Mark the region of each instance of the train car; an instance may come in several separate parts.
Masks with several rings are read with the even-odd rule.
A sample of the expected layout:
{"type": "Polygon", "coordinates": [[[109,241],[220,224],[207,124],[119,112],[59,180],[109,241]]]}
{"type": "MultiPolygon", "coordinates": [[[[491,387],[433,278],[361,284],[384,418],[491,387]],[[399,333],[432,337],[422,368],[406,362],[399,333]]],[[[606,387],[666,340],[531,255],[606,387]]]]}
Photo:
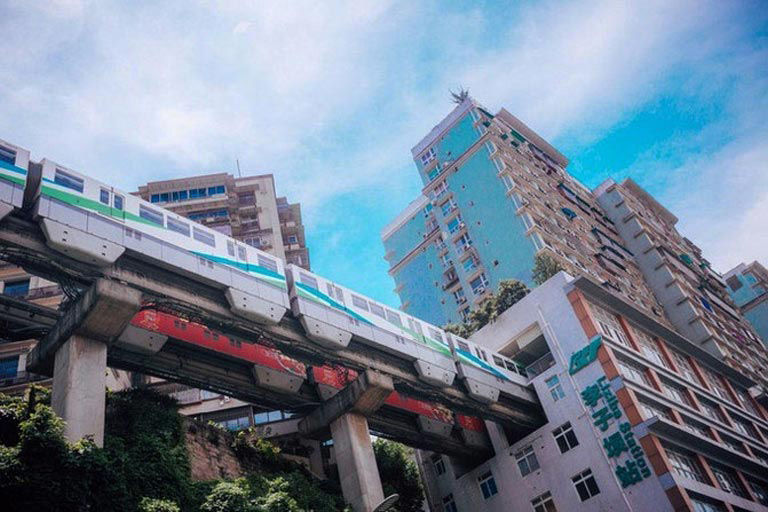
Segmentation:
{"type": "Polygon", "coordinates": [[[307,368],[303,363],[285,355],[275,348],[235,338],[210,329],[204,325],[152,308],[145,308],[135,315],[126,329],[117,341],[117,347],[141,354],[152,355],[160,351],[169,338],[191,344],[201,349],[215,352],[250,363],[255,381],[259,386],[283,392],[296,392],[306,380],[307,368]]]}
{"type": "Polygon", "coordinates": [[[441,330],[406,314],[394,310],[295,265],[288,265],[287,270],[292,312],[300,321],[310,339],[323,346],[334,349],[344,348],[348,345],[353,335],[362,342],[376,348],[412,362],[420,378],[427,383],[437,386],[450,386],[455,379],[456,369],[450,349],[445,340],[445,333],[441,330]]]}
{"type": "Polygon", "coordinates": [[[514,398],[531,399],[531,392],[527,389],[528,381],[524,368],[511,359],[482,347],[470,341],[450,333],[446,333],[455,359],[459,379],[463,381],[466,388],[471,397],[483,403],[492,403],[498,401],[500,393],[504,393],[514,398]]]}
{"type": "Polygon", "coordinates": [[[111,265],[127,250],[157,265],[185,273],[191,277],[224,289],[233,313],[262,323],[273,324],[279,322],[289,306],[284,266],[281,260],[211,229],[44,158],[42,165],[42,177],[37,191],[35,213],[45,234],[49,246],[76,259],[99,266],[111,265]]]}
{"type": "Polygon", "coordinates": [[[24,194],[27,182],[28,174],[30,153],[26,150],[2,140],[0,140],[0,220],[13,211],[23,206],[24,194]]]}

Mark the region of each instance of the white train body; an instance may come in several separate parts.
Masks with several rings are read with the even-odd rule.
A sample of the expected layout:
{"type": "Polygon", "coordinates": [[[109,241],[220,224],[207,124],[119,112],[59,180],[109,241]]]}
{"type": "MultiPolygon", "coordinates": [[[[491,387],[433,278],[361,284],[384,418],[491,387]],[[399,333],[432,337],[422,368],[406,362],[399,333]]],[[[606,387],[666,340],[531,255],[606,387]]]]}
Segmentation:
{"type": "Polygon", "coordinates": [[[22,207],[27,180],[29,164],[30,153],[26,150],[2,140],[0,140],[0,220],[15,209],[22,207]]]}
{"type": "Polygon", "coordinates": [[[134,196],[120,191],[44,158],[42,162],[42,177],[38,191],[35,212],[50,246],[76,259],[101,266],[112,264],[127,250],[160,266],[180,271],[194,278],[222,287],[234,313],[263,323],[278,323],[289,306],[284,265],[280,259],[134,196]]]}
{"type": "Polygon", "coordinates": [[[30,166],[29,152],[0,140],[0,219],[17,208],[33,206],[33,214],[41,226],[49,246],[75,259],[99,266],[107,266],[116,262],[126,251],[159,267],[166,268],[222,289],[234,313],[263,324],[277,324],[289,308],[302,325],[308,338],[323,346],[335,349],[347,347],[353,337],[362,343],[411,362],[422,381],[438,387],[452,386],[457,376],[473,399],[486,404],[496,402],[502,394],[528,401],[535,401],[523,369],[511,360],[400,311],[395,310],[295,265],[285,266],[280,259],[195,222],[46,159],[30,166]]]}

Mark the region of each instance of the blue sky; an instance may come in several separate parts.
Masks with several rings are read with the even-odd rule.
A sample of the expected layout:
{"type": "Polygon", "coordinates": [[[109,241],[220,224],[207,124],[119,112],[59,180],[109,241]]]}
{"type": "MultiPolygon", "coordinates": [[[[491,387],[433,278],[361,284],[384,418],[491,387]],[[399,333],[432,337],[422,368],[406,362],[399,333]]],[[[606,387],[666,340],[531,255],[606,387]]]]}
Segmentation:
{"type": "Polygon", "coordinates": [[[72,0],[43,3],[5,1],[0,4],[4,79],[0,85],[0,137],[32,150],[34,158],[47,157],[130,191],[146,181],[210,172],[234,171],[237,157],[245,174],[275,173],[279,193],[302,203],[314,271],[396,306],[379,232],[420,191],[420,184],[409,149],[453,108],[447,91],[463,86],[490,109],[507,108],[571,158],[570,172],[591,187],[608,178],[634,177],[680,218],[679,230],[700,245],[718,269],[725,270],[742,261],[768,260],[768,6],[765,2],[363,2],[91,2],[72,0]]]}

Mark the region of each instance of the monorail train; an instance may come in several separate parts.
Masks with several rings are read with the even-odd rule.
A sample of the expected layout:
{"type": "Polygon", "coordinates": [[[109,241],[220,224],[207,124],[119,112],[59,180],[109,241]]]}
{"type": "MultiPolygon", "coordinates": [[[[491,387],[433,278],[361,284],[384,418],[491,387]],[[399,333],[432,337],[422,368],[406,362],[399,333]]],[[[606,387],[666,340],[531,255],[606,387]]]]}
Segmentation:
{"type": "Polygon", "coordinates": [[[49,246],[75,259],[99,266],[111,265],[125,252],[222,289],[233,313],[263,324],[277,324],[289,308],[302,325],[310,339],[322,346],[339,349],[347,346],[353,337],[362,343],[412,362],[420,378],[428,384],[440,387],[451,386],[458,376],[471,396],[482,403],[493,403],[503,393],[514,398],[532,399],[524,370],[513,361],[427,323],[386,306],[294,265],[285,266],[280,259],[195,222],[46,159],[37,164],[30,164],[28,151],[0,141],[0,218],[17,208],[30,209],[43,230],[49,246]]]}

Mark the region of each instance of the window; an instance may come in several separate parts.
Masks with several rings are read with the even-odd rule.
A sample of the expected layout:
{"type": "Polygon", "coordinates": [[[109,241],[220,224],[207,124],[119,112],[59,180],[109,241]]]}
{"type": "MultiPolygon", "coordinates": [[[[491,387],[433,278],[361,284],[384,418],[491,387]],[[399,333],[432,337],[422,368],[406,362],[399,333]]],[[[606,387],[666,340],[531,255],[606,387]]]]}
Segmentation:
{"type": "Polygon", "coordinates": [[[677,403],[681,403],[686,405],[691,406],[691,403],[685,390],[677,386],[666,381],[662,380],[662,390],[665,395],[677,403]]]}
{"type": "Polygon", "coordinates": [[[479,295],[483,293],[486,289],[488,285],[488,280],[484,273],[482,273],[470,282],[470,285],[474,294],[479,295]]]}
{"type": "Polygon", "coordinates": [[[556,375],[545,380],[546,385],[549,390],[554,401],[557,401],[565,397],[561,384],[559,381],[559,377],[556,375]]]}
{"type": "Polygon", "coordinates": [[[188,237],[190,236],[190,226],[186,223],[170,217],[168,217],[167,222],[167,228],[170,230],[188,237]]]}
{"type": "Polygon", "coordinates": [[[268,257],[258,254],[258,265],[275,273],[278,273],[278,266],[276,261],[268,257]]]}
{"type": "Polygon", "coordinates": [[[435,159],[435,151],[434,147],[430,147],[427,151],[422,154],[420,158],[423,167],[424,166],[425,166],[435,159]]]}
{"type": "Polygon", "coordinates": [[[468,274],[472,272],[473,270],[477,268],[478,264],[477,259],[472,255],[466,259],[463,263],[464,272],[468,274]]]}
{"type": "Polygon", "coordinates": [[[300,273],[300,282],[314,289],[319,290],[319,285],[317,279],[309,275],[304,273],[300,273]]]}
{"type": "Polygon", "coordinates": [[[193,230],[193,237],[194,239],[212,247],[216,247],[215,239],[214,235],[196,227],[193,230]]]}
{"type": "Polygon", "coordinates": [[[25,296],[29,292],[30,284],[30,279],[22,279],[24,280],[9,281],[5,283],[3,290],[3,294],[8,296],[15,297],[21,297],[25,296]]]}
{"type": "Polygon", "coordinates": [[[456,505],[452,494],[449,494],[443,498],[443,512],[458,512],[458,509],[456,505]]]}
{"type": "Polygon", "coordinates": [[[764,482],[760,482],[750,478],[747,478],[748,482],[753,494],[758,502],[763,505],[768,505],[768,485],[764,482]]]}
{"type": "Polygon", "coordinates": [[[747,492],[742,486],[737,475],[736,475],[732,469],[714,462],[710,462],[710,467],[722,490],[729,493],[743,498],[747,498],[747,492]]]}
{"type": "Polygon", "coordinates": [[[707,502],[700,498],[695,498],[691,497],[691,503],[692,503],[694,512],[726,512],[727,510],[721,503],[707,500],[707,502]]]}
{"type": "Polygon", "coordinates": [[[453,198],[449,198],[448,200],[441,205],[441,209],[443,216],[448,216],[453,210],[457,208],[457,206],[453,198]]]}
{"type": "Polygon", "coordinates": [[[711,419],[721,423],[725,423],[725,419],[722,413],[717,405],[711,402],[699,398],[699,402],[701,407],[701,411],[707,416],[711,419]]]}
{"type": "Polygon", "coordinates": [[[710,370],[706,368],[702,368],[705,378],[710,386],[713,393],[722,399],[726,401],[730,401],[731,399],[723,382],[719,376],[710,370]]]}
{"type": "Polygon", "coordinates": [[[447,226],[451,234],[455,234],[457,232],[463,227],[462,223],[462,219],[460,215],[459,215],[447,223],[447,226]]]}
{"type": "Polygon", "coordinates": [[[367,311],[369,310],[368,305],[366,300],[358,296],[353,294],[352,297],[352,302],[354,306],[360,309],[367,311]]]}
{"type": "Polygon", "coordinates": [[[370,307],[370,311],[374,314],[382,318],[386,318],[384,308],[377,304],[372,302],[369,302],[370,307]]]}
{"type": "Polygon", "coordinates": [[[244,239],[244,243],[247,245],[258,248],[262,245],[262,241],[260,237],[250,237],[252,238],[248,238],[244,239]]]}
{"type": "Polygon", "coordinates": [[[531,502],[534,512],[557,512],[551,493],[548,491],[533,499],[531,502]]]}
{"type": "Polygon", "coordinates": [[[672,421],[671,416],[669,410],[665,407],[656,404],[656,403],[641,399],[640,398],[639,403],[645,419],[649,419],[653,417],[660,417],[672,421]]]}
{"type": "Polygon", "coordinates": [[[688,381],[697,384],[701,384],[688,357],[682,353],[673,349],[669,349],[680,374],[688,381]]]}
{"type": "Polygon", "coordinates": [[[432,455],[432,462],[436,472],[438,476],[446,473],[446,468],[445,463],[441,455],[432,455]]]}
{"type": "Polygon", "coordinates": [[[694,456],[686,452],[665,445],[665,449],[672,468],[673,472],[682,477],[697,481],[702,483],[709,484],[704,476],[703,470],[694,456]]]}
{"type": "Polygon", "coordinates": [[[16,377],[18,370],[18,365],[19,357],[11,357],[13,358],[0,359],[0,380],[4,379],[8,379],[16,377]]]}
{"type": "Polygon", "coordinates": [[[633,363],[623,359],[618,358],[617,361],[620,372],[624,377],[637,383],[642,383],[648,386],[652,386],[645,372],[645,369],[633,363]]]}
{"type": "Polygon", "coordinates": [[[523,477],[536,470],[540,467],[532,445],[528,445],[516,453],[515,454],[515,458],[520,471],[523,477]]]}
{"type": "Polygon", "coordinates": [[[399,326],[402,326],[402,320],[399,314],[395,312],[390,310],[386,310],[386,316],[388,321],[399,326]]]}
{"type": "Polygon", "coordinates": [[[559,448],[561,453],[564,453],[579,445],[579,444],[576,436],[569,421],[556,429],[552,433],[559,448]]]}
{"type": "Polygon", "coordinates": [[[431,327],[428,327],[428,330],[429,334],[433,339],[442,343],[443,342],[443,338],[441,333],[431,327]]]}
{"type": "Polygon", "coordinates": [[[12,165],[15,165],[16,152],[9,148],[3,147],[5,146],[0,146],[0,161],[3,161],[12,165]]]}
{"type": "Polygon", "coordinates": [[[506,174],[502,174],[501,179],[504,185],[506,190],[508,191],[512,190],[515,186],[515,184],[513,180],[509,175],[505,173],[506,174]]]}
{"type": "Polygon", "coordinates": [[[163,214],[157,211],[147,207],[143,205],[140,206],[139,215],[140,217],[151,222],[160,226],[164,226],[164,219],[163,214]]]}
{"type": "Polygon", "coordinates": [[[54,183],[55,183],[63,187],[71,189],[77,192],[82,193],[84,189],[84,181],[80,178],[73,175],[65,172],[59,169],[56,169],[54,179],[54,183]]]}
{"type": "Polygon", "coordinates": [[[106,189],[102,188],[100,190],[100,202],[106,205],[110,205],[110,191],[106,189]]]}
{"type": "Polygon", "coordinates": [[[571,478],[573,483],[573,484],[582,502],[587,500],[600,493],[600,490],[590,468],[571,478]]]}
{"type": "Polygon", "coordinates": [[[457,304],[461,304],[467,301],[466,300],[465,294],[463,288],[458,288],[457,290],[453,292],[453,296],[457,304]]]}
{"type": "Polygon", "coordinates": [[[647,358],[657,364],[666,368],[668,367],[667,363],[662,354],[655,340],[643,331],[636,328],[634,330],[636,340],[642,354],[647,358]]]}
{"type": "Polygon", "coordinates": [[[625,346],[629,347],[630,345],[615,315],[594,304],[590,304],[590,308],[594,315],[599,328],[603,335],[614,341],[618,342],[625,346]]]}
{"type": "Polygon", "coordinates": [[[747,391],[744,389],[734,385],[734,388],[737,398],[743,409],[751,413],[755,416],[759,418],[760,414],[756,408],[749,395],[747,391]]]}
{"type": "Polygon", "coordinates": [[[754,428],[751,423],[747,421],[740,418],[735,417],[735,415],[731,414],[732,423],[734,429],[744,435],[752,438],[757,440],[758,438],[757,434],[754,428]]]}
{"type": "Polygon", "coordinates": [[[484,499],[488,499],[498,493],[498,491],[495,480],[491,472],[489,471],[480,476],[478,480],[484,499]]]}
{"type": "Polygon", "coordinates": [[[124,208],[123,204],[124,200],[123,196],[116,194],[115,194],[113,198],[114,209],[123,210],[124,208]]]}

